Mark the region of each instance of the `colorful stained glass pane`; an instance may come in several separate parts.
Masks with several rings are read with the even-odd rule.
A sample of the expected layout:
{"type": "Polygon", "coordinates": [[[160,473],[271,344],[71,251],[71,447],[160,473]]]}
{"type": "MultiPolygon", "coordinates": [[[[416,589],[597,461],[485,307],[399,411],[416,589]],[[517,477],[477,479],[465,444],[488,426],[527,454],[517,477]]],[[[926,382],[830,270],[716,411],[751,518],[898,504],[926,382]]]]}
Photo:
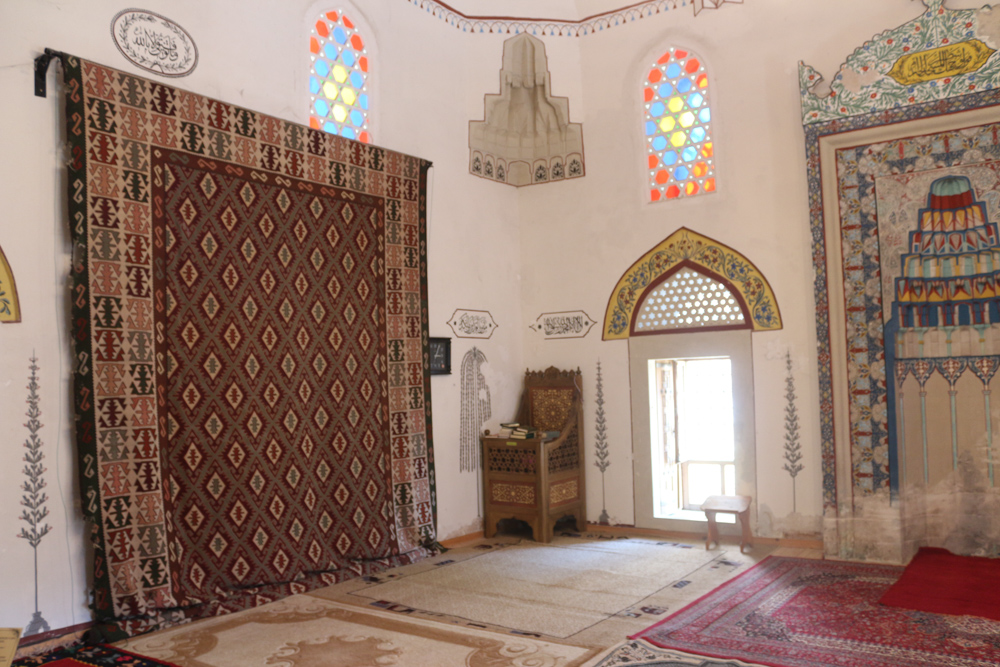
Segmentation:
{"type": "Polygon", "coordinates": [[[652,64],[642,88],[645,116],[643,129],[646,137],[651,202],[661,201],[711,192],[716,190],[710,122],[711,118],[708,76],[702,59],[689,51],[680,49],[669,49],[652,64]]]}
{"type": "Polygon", "coordinates": [[[367,143],[372,141],[369,126],[369,97],[367,79],[369,68],[367,49],[367,36],[361,34],[355,24],[340,11],[328,11],[321,14],[314,25],[309,42],[312,64],[309,87],[311,97],[310,126],[328,132],[367,143]]]}

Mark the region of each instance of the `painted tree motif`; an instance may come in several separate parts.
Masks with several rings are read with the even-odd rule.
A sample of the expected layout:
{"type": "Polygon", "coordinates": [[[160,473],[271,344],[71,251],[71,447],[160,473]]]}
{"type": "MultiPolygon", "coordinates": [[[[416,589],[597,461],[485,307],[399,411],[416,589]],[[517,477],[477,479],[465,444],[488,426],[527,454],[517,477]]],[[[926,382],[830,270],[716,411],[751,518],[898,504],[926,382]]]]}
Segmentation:
{"type": "Polygon", "coordinates": [[[600,360],[597,361],[596,415],[595,438],[595,465],[602,474],[602,511],[599,518],[599,523],[605,525],[609,524],[609,516],[606,509],[605,482],[604,473],[610,465],[606,426],[606,421],[604,409],[603,384],[600,360]]]}
{"type": "Polygon", "coordinates": [[[797,502],[795,480],[797,474],[803,470],[804,466],[801,462],[802,457],[797,410],[795,402],[796,397],[792,361],[790,352],[786,352],[785,358],[787,371],[785,396],[787,403],[785,409],[784,464],[783,469],[789,473],[792,479],[793,487],[793,512],[797,512],[797,502]]]}
{"type": "Polygon", "coordinates": [[[35,588],[35,609],[30,623],[24,632],[25,636],[51,630],[38,608],[38,560],[37,549],[42,538],[52,529],[44,520],[48,515],[48,509],[44,506],[48,499],[44,490],[46,483],[43,476],[47,469],[41,464],[45,454],[41,451],[43,442],[38,434],[43,425],[38,421],[41,414],[40,405],[37,358],[33,355],[31,359],[27,401],[28,405],[26,427],[30,433],[24,445],[27,450],[24,456],[25,465],[24,472],[26,479],[21,486],[24,492],[21,503],[24,508],[19,518],[28,524],[28,528],[23,527],[17,536],[27,540],[34,552],[35,588]]]}

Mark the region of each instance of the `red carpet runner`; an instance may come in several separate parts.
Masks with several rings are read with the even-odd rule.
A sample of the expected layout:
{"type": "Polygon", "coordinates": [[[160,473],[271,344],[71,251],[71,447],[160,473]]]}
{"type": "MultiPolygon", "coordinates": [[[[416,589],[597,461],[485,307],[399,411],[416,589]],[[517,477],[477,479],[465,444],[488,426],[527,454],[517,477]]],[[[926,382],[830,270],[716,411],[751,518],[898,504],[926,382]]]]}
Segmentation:
{"type": "Polygon", "coordinates": [[[944,549],[925,547],[920,550],[907,567],[902,576],[880,599],[881,604],[919,611],[958,615],[973,615],[1000,621],[1000,559],[956,555],[944,549]]]}

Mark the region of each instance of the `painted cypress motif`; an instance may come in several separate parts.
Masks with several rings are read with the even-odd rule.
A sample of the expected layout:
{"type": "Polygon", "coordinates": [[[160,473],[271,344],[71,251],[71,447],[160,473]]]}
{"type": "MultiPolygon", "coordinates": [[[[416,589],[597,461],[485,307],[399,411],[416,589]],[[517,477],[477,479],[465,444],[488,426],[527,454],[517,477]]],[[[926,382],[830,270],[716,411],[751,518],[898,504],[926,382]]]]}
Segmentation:
{"type": "Polygon", "coordinates": [[[610,465],[608,445],[607,441],[606,422],[604,407],[603,384],[600,359],[597,364],[596,396],[595,457],[595,465],[602,474],[602,510],[598,522],[604,525],[609,524],[609,516],[606,509],[605,476],[605,472],[610,465]]]}
{"type": "Polygon", "coordinates": [[[795,481],[797,474],[803,470],[804,466],[801,462],[802,457],[796,399],[792,360],[790,352],[786,352],[785,359],[787,372],[785,397],[787,402],[785,409],[784,464],[783,469],[789,473],[792,479],[793,501],[793,513],[797,511],[797,502],[795,481]]]}
{"type": "Polygon", "coordinates": [[[21,487],[24,492],[21,503],[24,508],[19,518],[28,524],[28,528],[23,527],[17,536],[27,540],[34,552],[34,570],[35,610],[31,620],[24,632],[25,636],[49,631],[50,627],[43,617],[38,607],[38,562],[37,549],[42,538],[52,529],[44,520],[48,515],[48,509],[44,506],[48,499],[44,490],[46,483],[43,475],[47,469],[41,464],[44,457],[42,450],[43,443],[38,434],[43,425],[39,420],[41,414],[40,405],[37,359],[34,354],[31,359],[27,401],[28,405],[26,427],[30,433],[24,445],[27,451],[24,456],[25,467],[23,471],[26,478],[21,487]]]}
{"type": "Polygon", "coordinates": [[[491,416],[491,408],[490,391],[481,370],[482,365],[488,361],[483,352],[473,346],[464,356],[461,367],[460,450],[460,472],[472,472],[480,470],[479,437],[482,426],[491,416]]]}

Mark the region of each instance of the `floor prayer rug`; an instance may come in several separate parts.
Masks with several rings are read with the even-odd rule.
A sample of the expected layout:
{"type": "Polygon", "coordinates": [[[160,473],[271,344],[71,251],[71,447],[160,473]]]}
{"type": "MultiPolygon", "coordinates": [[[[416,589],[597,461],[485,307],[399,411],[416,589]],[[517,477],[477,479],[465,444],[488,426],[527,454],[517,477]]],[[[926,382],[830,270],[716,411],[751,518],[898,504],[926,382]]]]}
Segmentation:
{"type": "Polygon", "coordinates": [[[702,542],[679,543],[639,537],[611,539],[563,535],[546,544],[502,538],[489,539],[477,546],[458,549],[380,574],[313,591],[311,595],[369,609],[379,609],[450,624],[532,636],[549,641],[607,648],[694,600],[765,557],[768,549],[756,549],[754,554],[739,555],[738,549],[706,551],[702,542]]]}
{"type": "Polygon", "coordinates": [[[191,618],[227,613],[423,557],[435,542],[429,371],[427,367],[426,161],[346,139],[66,55],[62,59],[69,150],[69,216],[74,245],[72,337],[75,343],[74,384],[80,483],[84,512],[94,528],[94,609],[103,629],[131,634],[191,618]]]}
{"type": "Polygon", "coordinates": [[[264,606],[223,617],[209,619],[128,640],[124,644],[130,651],[171,661],[182,667],[374,667],[382,665],[404,665],[408,667],[580,667],[596,655],[600,650],[545,642],[528,637],[497,634],[471,628],[461,628],[374,610],[360,609],[305,595],[296,595],[264,606]]]}
{"type": "Polygon", "coordinates": [[[1000,623],[975,617],[939,615],[903,610],[878,604],[879,597],[901,576],[902,568],[893,566],[771,557],[685,608],[632,638],[642,638],[660,647],[727,659],[736,659],[778,667],[965,667],[986,667],[1000,664],[1000,623]]]}
{"type": "Polygon", "coordinates": [[[909,564],[900,579],[879,599],[882,604],[919,611],[957,615],[973,615],[1000,621],[1000,559],[956,555],[942,548],[922,547],[909,564]]]}
{"type": "Polygon", "coordinates": [[[689,654],[656,647],[642,640],[630,640],[607,650],[584,667],[758,667],[752,664],[736,660],[724,660],[689,654]]]}
{"type": "Polygon", "coordinates": [[[15,661],[12,667],[85,667],[178,667],[170,663],[140,656],[109,646],[85,646],[75,648],[63,649],[15,661]]]}

